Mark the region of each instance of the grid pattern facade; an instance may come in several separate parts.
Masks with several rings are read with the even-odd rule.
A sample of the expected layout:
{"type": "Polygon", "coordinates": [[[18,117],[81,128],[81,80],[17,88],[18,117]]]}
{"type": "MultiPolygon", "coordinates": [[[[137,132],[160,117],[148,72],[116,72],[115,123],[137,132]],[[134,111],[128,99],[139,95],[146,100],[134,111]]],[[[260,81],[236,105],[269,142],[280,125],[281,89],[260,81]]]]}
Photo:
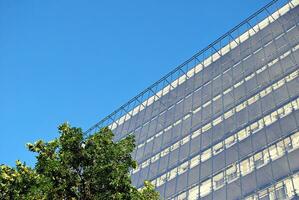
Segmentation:
{"type": "Polygon", "coordinates": [[[133,183],[137,188],[142,188],[144,180],[150,180],[156,187],[164,199],[254,199],[291,199],[299,195],[299,13],[299,0],[285,1],[279,1],[275,0],[270,3],[213,43],[208,47],[187,61],[115,112],[87,131],[91,133],[104,126],[109,126],[116,135],[116,140],[120,140],[130,134],[135,134],[137,146],[132,156],[139,162],[138,168],[131,171],[133,183]]]}

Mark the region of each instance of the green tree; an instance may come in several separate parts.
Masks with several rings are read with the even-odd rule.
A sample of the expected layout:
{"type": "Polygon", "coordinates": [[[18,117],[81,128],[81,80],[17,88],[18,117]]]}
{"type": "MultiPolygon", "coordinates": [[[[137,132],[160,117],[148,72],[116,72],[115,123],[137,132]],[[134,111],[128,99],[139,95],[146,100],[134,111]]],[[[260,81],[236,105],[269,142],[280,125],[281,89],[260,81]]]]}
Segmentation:
{"type": "Polygon", "coordinates": [[[16,167],[13,168],[5,165],[1,165],[0,170],[0,199],[57,199],[92,200],[97,199],[102,200],[116,200],[120,199],[127,200],[156,200],[160,199],[158,193],[148,181],[145,181],[145,187],[139,191],[131,184],[130,169],[137,167],[137,163],[132,159],[131,154],[135,147],[135,141],[132,135],[118,142],[113,141],[114,134],[107,127],[92,135],[85,137],[81,128],[72,127],[64,122],[59,128],[60,137],[50,142],[38,141],[33,144],[27,144],[29,151],[36,153],[37,162],[34,168],[29,167],[19,161],[16,162],[16,167]]]}

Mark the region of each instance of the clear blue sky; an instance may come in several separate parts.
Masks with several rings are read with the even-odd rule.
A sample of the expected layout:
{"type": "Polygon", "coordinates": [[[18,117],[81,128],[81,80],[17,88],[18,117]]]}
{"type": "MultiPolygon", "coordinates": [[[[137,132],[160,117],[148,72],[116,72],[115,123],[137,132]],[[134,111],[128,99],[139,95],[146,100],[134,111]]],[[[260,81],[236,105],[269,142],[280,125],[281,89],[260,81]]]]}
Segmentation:
{"type": "Polygon", "coordinates": [[[0,7],[0,137],[0,163],[14,165],[14,160],[19,159],[25,161],[32,166],[35,162],[34,155],[26,151],[25,144],[40,139],[50,140],[58,136],[57,127],[60,123],[67,121],[76,126],[80,126],[85,130],[107,115],[167,73],[176,66],[210,43],[251,14],[266,4],[270,0],[230,0],[224,1],[190,0],[186,1],[178,0],[155,0],[149,1],[133,0],[129,1],[97,0],[80,1],[76,0],[25,0],[0,0],[0,7]]]}

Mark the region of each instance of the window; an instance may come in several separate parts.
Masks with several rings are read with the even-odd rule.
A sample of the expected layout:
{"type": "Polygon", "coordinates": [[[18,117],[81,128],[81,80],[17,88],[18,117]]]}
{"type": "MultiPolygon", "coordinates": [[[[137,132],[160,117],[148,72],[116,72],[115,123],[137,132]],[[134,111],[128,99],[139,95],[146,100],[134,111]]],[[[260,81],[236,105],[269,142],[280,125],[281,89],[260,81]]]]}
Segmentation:
{"type": "Polygon", "coordinates": [[[259,124],[260,123],[256,122],[252,124],[251,123],[250,128],[252,133],[255,133],[258,129],[259,131],[259,124]]]}
{"type": "Polygon", "coordinates": [[[264,191],[260,191],[259,194],[259,200],[270,200],[269,195],[267,191],[268,190],[262,190],[264,191]]]}
{"type": "Polygon", "coordinates": [[[223,186],[224,184],[224,177],[223,172],[222,172],[218,174],[213,177],[213,186],[215,190],[223,186]]]}
{"type": "Polygon", "coordinates": [[[233,109],[229,111],[224,114],[224,118],[227,119],[233,115],[234,114],[234,110],[233,109]]]}
{"type": "Polygon", "coordinates": [[[277,111],[275,111],[271,113],[271,115],[272,123],[273,123],[278,120],[278,115],[277,111]]]}
{"type": "Polygon", "coordinates": [[[223,150],[223,143],[221,142],[217,144],[213,147],[213,154],[215,155],[219,153],[223,150]]]}
{"type": "Polygon", "coordinates": [[[283,78],[282,80],[278,81],[277,83],[273,84],[273,89],[275,90],[282,86],[282,84],[283,86],[285,82],[283,78]]]}
{"type": "Polygon", "coordinates": [[[203,105],[203,108],[211,104],[211,101],[209,101],[207,102],[203,105]]]}
{"type": "Polygon", "coordinates": [[[284,109],[282,108],[281,108],[277,110],[278,116],[281,118],[283,118],[285,115],[284,109]]]}
{"type": "Polygon", "coordinates": [[[171,151],[173,151],[179,147],[180,143],[180,141],[177,142],[171,146],[171,151]]]}
{"type": "Polygon", "coordinates": [[[158,178],[157,179],[157,187],[158,187],[165,183],[166,179],[166,174],[163,175],[158,178]]]}
{"type": "Polygon", "coordinates": [[[267,127],[269,125],[272,124],[272,120],[270,115],[264,117],[264,122],[267,127]]]}
{"type": "Polygon", "coordinates": [[[258,94],[254,96],[247,100],[249,106],[250,105],[254,103],[259,99],[259,95],[258,94]]]}
{"type": "Polygon", "coordinates": [[[236,112],[238,112],[242,110],[246,107],[246,103],[243,103],[239,104],[236,108],[236,112]]]}
{"type": "Polygon", "coordinates": [[[247,137],[249,136],[249,132],[248,129],[243,129],[237,133],[238,136],[238,140],[241,141],[247,137]]]}
{"type": "Polygon", "coordinates": [[[195,156],[195,157],[191,159],[190,164],[190,169],[196,166],[200,163],[200,155],[199,155],[195,156]]]}
{"type": "Polygon", "coordinates": [[[209,150],[204,151],[201,156],[201,162],[203,162],[210,158],[211,156],[211,149],[207,149],[209,150]]]}
{"type": "Polygon", "coordinates": [[[213,121],[213,126],[215,126],[220,123],[222,122],[222,117],[221,116],[219,117],[213,121]]]}
{"type": "Polygon", "coordinates": [[[285,187],[287,194],[288,198],[289,197],[293,196],[293,190],[294,192],[293,185],[291,179],[291,177],[290,177],[283,181],[285,183],[283,183],[285,187]]]}
{"type": "Polygon", "coordinates": [[[191,137],[187,136],[184,138],[183,139],[181,142],[182,146],[183,145],[189,141],[191,139],[189,138],[191,137]]]}
{"type": "Polygon", "coordinates": [[[235,135],[233,135],[229,137],[225,140],[226,149],[227,148],[231,146],[235,143],[236,143],[236,140],[235,135]]]}
{"type": "Polygon", "coordinates": [[[284,106],[285,114],[286,115],[290,114],[292,111],[292,105],[293,104],[289,103],[288,104],[284,106]]]}
{"type": "Polygon", "coordinates": [[[298,103],[294,101],[292,103],[291,101],[293,109],[296,110],[299,108],[298,103]]]}
{"type": "Polygon", "coordinates": [[[151,181],[151,184],[154,186],[156,186],[156,179],[155,179],[151,181]]]}
{"type": "Polygon", "coordinates": [[[157,154],[151,158],[151,161],[152,163],[158,160],[160,155],[158,154],[157,154]]]}
{"type": "Polygon", "coordinates": [[[276,146],[277,148],[277,152],[279,157],[284,155],[285,153],[284,141],[279,141],[281,142],[278,142],[276,146]]]}
{"type": "Polygon", "coordinates": [[[221,94],[217,95],[217,96],[213,98],[213,101],[215,101],[221,97],[221,94]]]}
{"type": "Polygon", "coordinates": [[[264,90],[260,92],[260,94],[261,98],[262,98],[268,94],[273,90],[271,89],[273,88],[269,87],[264,90]]]}
{"type": "Polygon", "coordinates": [[[259,127],[259,129],[262,129],[264,126],[264,121],[265,120],[261,119],[258,121],[259,127]]]}
{"type": "Polygon", "coordinates": [[[169,152],[169,148],[166,148],[165,150],[161,152],[161,157],[162,157],[166,156],[169,152]]]}
{"type": "Polygon", "coordinates": [[[223,92],[224,95],[230,92],[231,90],[232,92],[232,88],[230,88],[226,90],[223,92]]]}
{"type": "Polygon", "coordinates": [[[200,135],[201,133],[201,129],[197,129],[199,130],[194,131],[191,137],[192,139],[200,135]]]}
{"type": "Polygon", "coordinates": [[[277,149],[275,145],[273,145],[269,147],[269,151],[270,157],[273,161],[274,160],[278,158],[278,154],[277,149]]]}
{"type": "Polygon", "coordinates": [[[276,199],[287,199],[288,195],[287,197],[286,187],[285,189],[284,185],[281,184],[281,186],[278,186],[275,191],[276,195],[276,199]]]}
{"type": "Polygon", "coordinates": [[[188,200],[197,200],[199,196],[199,186],[196,186],[192,188],[189,190],[188,200]]]}
{"type": "Polygon", "coordinates": [[[237,178],[238,178],[237,164],[236,166],[235,164],[231,166],[226,170],[226,177],[228,182],[230,182],[236,179],[237,178]]]}
{"type": "Polygon", "coordinates": [[[146,161],[142,163],[142,168],[143,168],[147,167],[150,163],[150,159],[146,160],[146,161]]]}
{"type": "Polygon", "coordinates": [[[185,192],[181,194],[180,194],[177,199],[178,200],[186,200],[186,192],[185,192]]]}
{"type": "Polygon", "coordinates": [[[266,164],[270,161],[270,157],[268,149],[264,149],[266,150],[263,150],[263,159],[265,164],[266,164]]]}
{"type": "Polygon", "coordinates": [[[254,155],[254,159],[255,167],[258,168],[259,168],[265,164],[264,161],[263,156],[263,152],[260,152],[254,155]]]}
{"type": "Polygon", "coordinates": [[[297,132],[297,133],[291,136],[292,144],[294,148],[295,149],[299,147],[299,132],[297,132]]]}
{"type": "Polygon", "coordinates": [[[299,193],[299,173],[295,174],[297,175],[294,175],[293,179],[294,187],[298,195],[299,193]]]}
{"type": "Polygon", "coordinates": [[[203,197],[210,193],[211,191],[211,179],[209,179],[205,181],[201,184],[200,189],[200,196],[203,197]]]}
{"type": "Polygon", "coordinates": [[[244,80],[243,80],[239,82],[234,85],[234,88],[236,88],[243,84],[244,82],[244,80]]]}
{"type": "Polygon", "coordinates": [[[211,123],[206,124],[204,127],[203,125],[202,132],[208,131],[211,127],[211,123]]]}
{"type": "Polygon", "coordinates": [[[259,69],[256,71],[257,73],[258,74],[264,71],[264,70],[268,67],[264,66],[263,67],[259,69]]]}
{"type": "Polygon", "coordinates": [[[284,138],[285,147],[286,151],[289,151],[293,149],[292,143],[290,138],[289,137],[285,139],[284,138]]]}
{"type": "Polygon", "coordinates": [[[242,176],[244,176],[252,171],[252,169],[250,159],[247,159],[243,161],[240,163],[240,171],[242,176]]]}
{"type": "Polygon", "coordinates": [[[184,162],[186,163],[181,164],[178,168],[178,173],[179,175],[185,172],[186,172],[186,171],[188,168],[188,161],[184,162]]]}
{"type": "Polygon", "coordinates": [[[176,177],[177,172],[177,168],[174,168],[174,169],[170,171],[167,173],[167,177],[168,181],[171,180],[176,177]]]}

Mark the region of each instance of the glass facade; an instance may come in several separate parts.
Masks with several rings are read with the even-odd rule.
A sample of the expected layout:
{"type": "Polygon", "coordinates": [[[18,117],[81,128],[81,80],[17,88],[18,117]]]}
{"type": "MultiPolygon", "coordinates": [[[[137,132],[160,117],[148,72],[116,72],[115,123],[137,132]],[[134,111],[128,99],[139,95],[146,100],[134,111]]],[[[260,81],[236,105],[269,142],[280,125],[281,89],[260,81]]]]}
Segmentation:
{"type": "Polygon", "coordinates": [[[164,199],[173,199],[177,200],[190,199],[244,199],[249,200],[264,199],[287,199],[298,198],[299,192],[299,5],[299,0],[274,0],[207,47],[191,58],[87,131],[88,135],[102,127],[109,126],[115,134],[116,140],[120,140],[130,134],[136,135],[136,148],[132,155],[139,164],[137,168],[131,171],[133,183],[137,188],[143,188],[143,180],[150,180],[164,199]]]}

